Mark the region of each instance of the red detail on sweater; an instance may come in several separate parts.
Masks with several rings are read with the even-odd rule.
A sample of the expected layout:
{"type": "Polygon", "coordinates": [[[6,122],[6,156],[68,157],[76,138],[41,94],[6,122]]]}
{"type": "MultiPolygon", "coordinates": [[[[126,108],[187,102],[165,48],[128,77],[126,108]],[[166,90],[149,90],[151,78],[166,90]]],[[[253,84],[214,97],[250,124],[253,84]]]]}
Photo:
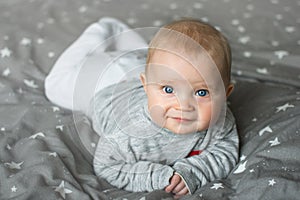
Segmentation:
{"type": "Polygon", "coordinates": [[[191,151],[188,155],[188,157],[191,157],[192,156],[201,154],[202,151],[200,150],[194,150],[196,151],[191,151]]]}

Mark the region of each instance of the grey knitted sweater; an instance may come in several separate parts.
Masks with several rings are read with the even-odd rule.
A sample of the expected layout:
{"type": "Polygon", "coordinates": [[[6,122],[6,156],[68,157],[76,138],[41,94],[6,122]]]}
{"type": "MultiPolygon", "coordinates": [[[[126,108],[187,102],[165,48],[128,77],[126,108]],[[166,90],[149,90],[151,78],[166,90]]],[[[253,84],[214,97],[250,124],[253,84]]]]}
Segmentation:
{"type": "Polygon", "coordinates": [[[159,127],[151,121],[147,108],[147,97],[139,80],[131,80],[107,87],[96,94],[90,105],[89,111],[95,131],[100,135],[94,158],[94,168],[96,175],[105,179],[113,185],[119,188],[134,192],[151,191],[159,189],[164,189],[169,184],[169,180],[175,172],[182,177],[191,193],[207,183],[214,180],[226,177],[236,164],[238,157],[238,137],[236,127],[232,113],[227,108],[224,126],[211,128],[205,131],[182,135],[175,134],[164,128],[159,127]]]}

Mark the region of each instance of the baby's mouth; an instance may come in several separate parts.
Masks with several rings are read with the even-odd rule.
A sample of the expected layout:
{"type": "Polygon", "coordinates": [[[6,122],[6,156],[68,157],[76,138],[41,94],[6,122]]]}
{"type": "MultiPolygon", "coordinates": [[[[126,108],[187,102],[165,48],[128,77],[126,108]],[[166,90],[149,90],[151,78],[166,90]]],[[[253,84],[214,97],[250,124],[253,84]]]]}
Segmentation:
{"type": "Polygon", "coordinates": [[[171,119],[173,119],[177,121],[177,122],[184,123],[194,121],[191,119],[179,117],[171,117],[171,119]]]}

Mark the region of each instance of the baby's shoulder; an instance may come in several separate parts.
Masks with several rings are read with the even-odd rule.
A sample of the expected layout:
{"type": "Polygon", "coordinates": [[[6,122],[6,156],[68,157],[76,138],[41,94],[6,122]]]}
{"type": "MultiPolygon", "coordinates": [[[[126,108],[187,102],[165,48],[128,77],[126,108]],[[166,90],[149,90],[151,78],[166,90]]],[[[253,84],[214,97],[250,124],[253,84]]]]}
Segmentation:
{"type": "Polygon", "coordinates": [[[126,81],[113,85],[107,87],[97,93],[91,102],[89,111],[92,121],[94,127],[98,127],[96,128],[105,135],[107,132],[111,133],[111,131],[115,129],[116,126],[124,126],[128,124],[129,119],[131,119],[133,115],[142,111],[143,109],[143,105],[146,101],[146,96],[144,92],[143,88],[139,80],[132,80],[126,81]]]}

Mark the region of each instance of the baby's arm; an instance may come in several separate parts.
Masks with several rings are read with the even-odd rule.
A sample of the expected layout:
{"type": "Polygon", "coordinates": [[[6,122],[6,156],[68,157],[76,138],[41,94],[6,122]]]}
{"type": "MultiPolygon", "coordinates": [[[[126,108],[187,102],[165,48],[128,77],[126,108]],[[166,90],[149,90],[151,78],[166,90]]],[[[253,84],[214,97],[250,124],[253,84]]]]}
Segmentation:
{"type": "Polygon", "coordinates": [[[201,154],[179,160],[175,163],[173,167],[176,172],[183,178],[185,183],[188,188],[190,193],[194,193],[196,189],[204,185],[208,182],[212,181],[216,179],[225,178],[230,172],[236,164],[238,157],[238,136],[235,123],[228,127],[227,132],[220,133],[216,136],[212,136],[209,144],[206,149],[203,150],[201,154]]]}
{"type": "Polygon", "coordinates": [[[174,171],[170,166],[152,162],[148,161],[139,161],[135,156],[130,150],[125,152],[119,149],[120,144],[115,143],[112,141],[103,137],[99,142],[95,153],[94,164],[94,168],[96,175],[107,180],[111,184],[117,187],[128,191],[139,192],[158,190],[164,189],[169,183],[170,179],[173,175],[174,171]]]}

